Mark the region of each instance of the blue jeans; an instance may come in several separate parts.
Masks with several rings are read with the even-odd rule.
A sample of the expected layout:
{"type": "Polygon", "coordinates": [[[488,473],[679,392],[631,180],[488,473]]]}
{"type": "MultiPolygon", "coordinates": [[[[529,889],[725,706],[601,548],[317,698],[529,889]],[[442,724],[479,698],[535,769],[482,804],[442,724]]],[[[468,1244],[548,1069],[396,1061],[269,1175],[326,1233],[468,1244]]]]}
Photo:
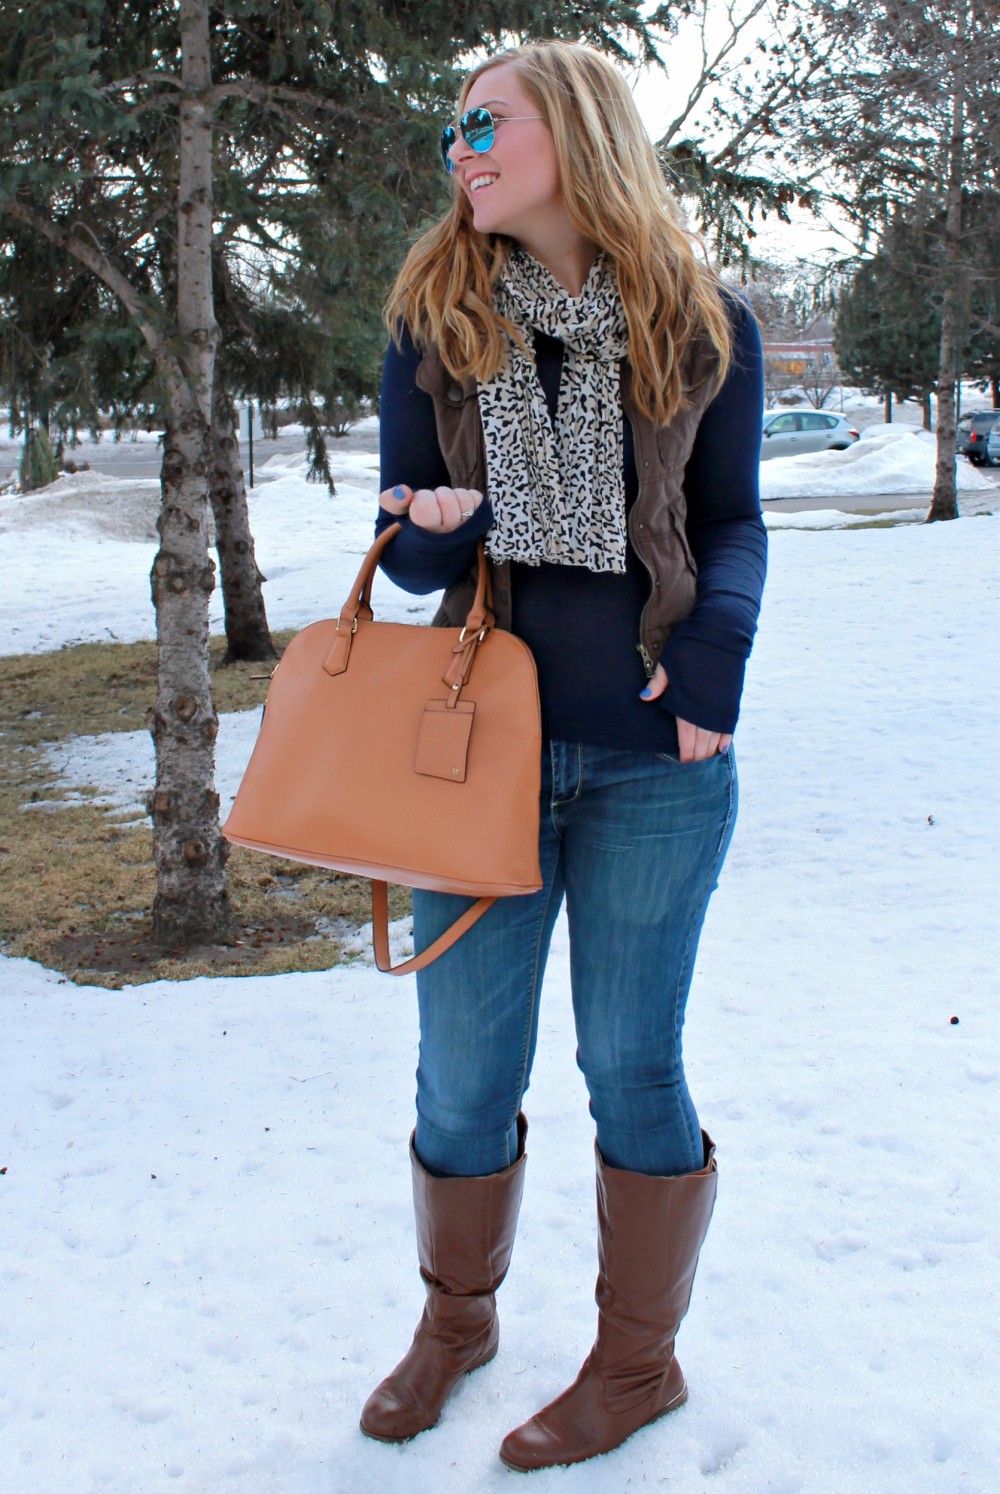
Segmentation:
{"type": "MultiPolygon", "coordinates": [[[[540,858],[544,886],[538,893],[503,898],[448,951],[417,976],[420,1027],[415,1148],[424,1166],[437,1176],[477,1176],[501,1171],[517,1156],[516,1118],[528,1085],[537,1037],[540,991],[552,930],[564,898],[567,906],[577,1059],[587,1085],[600,1151],[609,1165],[651,1175],[680,1175],[704,1164],[700,1125],[686,1085],[682,1060],[681,1031],[700,931],[732,834],[738,800],[733,751],[687,765],[665,755],[552,741],[543,747],[540,858]]],[[[415,948],[423,948],[449,925],[470,899],[417,890],[413,894],[415,948]]]]}

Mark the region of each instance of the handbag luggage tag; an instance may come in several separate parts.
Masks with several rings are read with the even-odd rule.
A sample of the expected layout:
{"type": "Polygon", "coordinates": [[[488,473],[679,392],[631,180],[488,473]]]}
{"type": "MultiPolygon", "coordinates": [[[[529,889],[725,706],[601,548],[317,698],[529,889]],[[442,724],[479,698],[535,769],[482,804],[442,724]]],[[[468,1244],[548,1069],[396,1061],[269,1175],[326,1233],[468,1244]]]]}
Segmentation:
{"type": "Polygon", "coordinates": [[[466,781],[468,752],[476,704],[471,701],[451,701],[431,699],[425,703],[418,735],[413,769],[419,774],[436,777],[452,782],[460,783],[466,781]]]}
{"type": "Polygon", "coordinates": [[[468,753],[476,706],[474,701],[461,699],[461,692],[469,677],[476,651],[491,631],[491,625],[485,622],[479,631],[468,636],[468,626],[464,627],[452,652],[452,659],[442,678],[450,693],[445,699],[430,699],[425,703],[417,740],[414,768],[417,773],[459,783],[466,781],[468,753]]]}
{"type": "Polygon", "coordinates": [[[491,633],[495,619],[487,567],[480,564],[476,594],[465,624],[462,628],[441,681],[450,691],[444,699],[431,699],[425,703],[417,738],[414,766],[416,773],[458,783],[466,782],[469,747],[475,714],[475,701],[461,699],[461,693],[469,679],[477,650],[491,633]]]}
{"type": "Polygon", "coordinates": [[[465,783],[476,701],[462,701],[462,690],[468,682],[477,649],[488,638],[493,628],[492,598],[487,599],[486,588],[481,578],[468,620],[451,652],[451,659],[440,681],[449,688],[446,698],[426,702],[417,737],[417,750],[414,759],[414,771],[452,783],[465,783]]]}

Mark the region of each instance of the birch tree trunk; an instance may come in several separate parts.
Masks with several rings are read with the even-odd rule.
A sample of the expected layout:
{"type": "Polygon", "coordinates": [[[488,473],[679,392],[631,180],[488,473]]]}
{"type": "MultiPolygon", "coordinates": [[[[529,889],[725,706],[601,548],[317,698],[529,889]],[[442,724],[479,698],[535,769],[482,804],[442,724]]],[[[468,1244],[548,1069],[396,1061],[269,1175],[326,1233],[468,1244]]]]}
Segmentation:
{"type": "Polygon", "coordinates": [[[927,522],[957,518],[956,387],[960,369],[961,352],[967,329],[969,288],[963,241],[963,178],[965,166],[966,104],[966,51],[968,44],[968,25],[963,23],[955,55],[955,69],[952,96],[951,125],[947,159],[947,185],[944,244],[944,294],[942,303],[939,371],[937,383],[937,433],[935,484],[927,522]]]}
{"type": "Polygon", "coordinates": [[[226,663],[242,660],[262,661],[276,657],[268,626],[261,587],[263,578],[256,564],[254,544],[249,522],[246,489],[236,433],[236,415],[233,403],[223,385],[216,379],[212,399],[212,459],[210,471],[210,493],[224,605],[225,629],[227,641],[226,663]]]}
{"type": "Polygon", "coordinates": [[[214,786],[214,749],[218,725],[210,688],[208,642],[209,599],[215,583],[207,530],[213,374],[218,336],[212,295],[212,118],[208,7],[204,0],[181,0],[182,80],[180,115],[178,229],[178,327],[182,339],[177,360],[165,356],[159,366],[166,390],[166,435],[161,477],[160,545],[151,573],[158,646],[158,689],[148,724],[156,747],[156,781],[150,803],[157,885],[153,908],[153,938],[168,949],[225,938],[231,926],[225,867],[228,848],[219,829],[219,799],[214,786]]]}

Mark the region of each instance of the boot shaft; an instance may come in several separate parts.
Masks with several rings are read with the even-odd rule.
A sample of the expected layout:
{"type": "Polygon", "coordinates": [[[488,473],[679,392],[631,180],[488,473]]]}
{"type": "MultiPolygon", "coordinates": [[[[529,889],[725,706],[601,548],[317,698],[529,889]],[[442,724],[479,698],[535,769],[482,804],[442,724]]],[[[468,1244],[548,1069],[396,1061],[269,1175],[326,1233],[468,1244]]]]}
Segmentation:
{"type": "Polygon", "coordinates": [[[671,1344],[678,1326],[688,1310],[700,1252],[714,1209],[718,1178],[714,1146],[705,1135],[706,1166],[697,1172],[674,1177],[654,1177],[609,1167],[597,1150],[598,1276],[595,1295],[599,1311],[598,1349],[607,1351],[607,1330],[614,1325],[626,1336],[620,1348],[624,1353],[652,1324],[658,1325],[663,1339],[671,1344]]]}
{"type": "Polygon", "coordinates": [[[494,1292],[503,1280],[509,1267],[523,1190],[526,1158],[525,1143],[527,1124],[522,1114],[518,1119],[519,1147],[517,1160],[499,1173],[478,1177],[433,1178],[420,1163],[411,1139],[410,1152],[418,1259],[422,1276],[428,1287],[447,1294],[469,1295],[494,1292]]]}

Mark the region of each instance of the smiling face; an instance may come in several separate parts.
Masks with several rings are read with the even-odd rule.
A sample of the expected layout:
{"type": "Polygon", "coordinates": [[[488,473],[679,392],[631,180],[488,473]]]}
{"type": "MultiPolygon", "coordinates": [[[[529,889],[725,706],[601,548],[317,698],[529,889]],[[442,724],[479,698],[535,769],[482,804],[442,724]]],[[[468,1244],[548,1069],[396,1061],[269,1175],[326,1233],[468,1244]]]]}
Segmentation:
{"type": "Polygon", "coordinates": [[[488,107],[498,125],[491,150],[477,154],[460,135],[450,151],[456,181],[471,203],[474,227],[478,232],[509,235],[527,248],[568,221],[561,190],[555,146],[546,121],[522,116],[538,116],[542,111],[520,82],[515,64],[507,63],[488,69],[474,81],[462,108],[488,107]]]}

